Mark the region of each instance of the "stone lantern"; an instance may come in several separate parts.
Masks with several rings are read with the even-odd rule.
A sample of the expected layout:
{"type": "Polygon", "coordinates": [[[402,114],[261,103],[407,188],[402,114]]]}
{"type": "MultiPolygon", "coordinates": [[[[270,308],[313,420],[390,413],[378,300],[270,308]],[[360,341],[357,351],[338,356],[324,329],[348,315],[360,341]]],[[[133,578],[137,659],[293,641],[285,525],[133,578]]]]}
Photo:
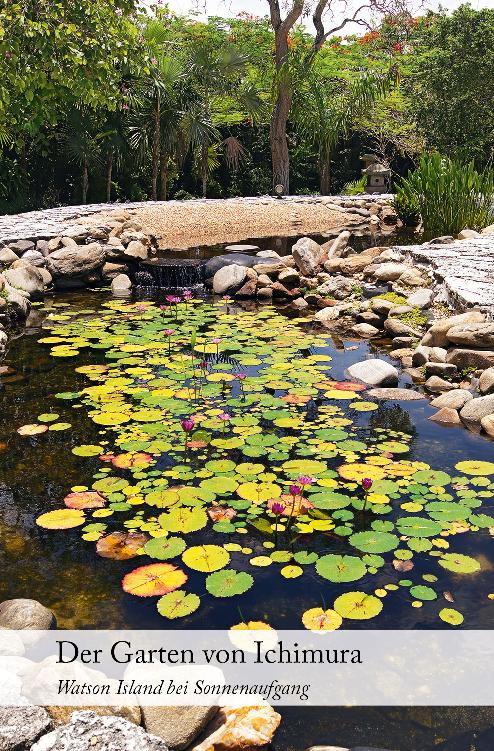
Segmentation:
{"type": "Polygon", "coordinates": [[[383,164],[379,162],[375,155],[367,154],[362,157],[365,166],[361,173],[367,176],[367,193],[372,194],[381,194],[389,192],[390,186],[391,170],[383,164]]]}

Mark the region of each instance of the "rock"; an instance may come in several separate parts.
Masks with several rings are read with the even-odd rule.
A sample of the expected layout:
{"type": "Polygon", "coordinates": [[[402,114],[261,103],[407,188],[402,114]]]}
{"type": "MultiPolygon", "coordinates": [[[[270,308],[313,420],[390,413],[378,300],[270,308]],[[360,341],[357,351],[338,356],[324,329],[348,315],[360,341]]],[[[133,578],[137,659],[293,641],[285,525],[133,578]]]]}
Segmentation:
{"type": "Polygon", "coordinates": [[[258,288],[257,292],[257,296],[259,300],[264,301],[269,301],[272,299],[273,295],[273,291],[271,287],[266,287],[264,288],[258,288]]]}
{"type": "Polygon", "coordinates": [[[444,407],[437,412],[433,415],[428,418],[429,420],[444,424],[456,425],[461,424],[460,416],[456,410],[451,408],[444,407]]]}
{"type": "MultiPolygon", "coordinates": [[[[148,247],[150,244],[150,240],[149,236],[138,229],[131,227],[125,228],[125,223],[123,226],[125,231],[121,232],[120,239],[122,245],[127,246],[132,242],[138,242],[148,247]]],[[[135,225],[136,228],[139,225],[135,225]]]]}
{"type": "Polygon", "coordinates": [[[27,251],[35,249],[35,245],[33,241],[29,240],[19,240],[14,242],[9,243],[9,248],[18,254],[18,255],[22,255],[27,251]]]}
{"type": "Polygon", "coordinates": [[[415,337],[411,336],[399,336],[393,338],[393,346],[411,348],[416,341],[415,337]]]}
{"type": "Polygon", "coordinates": [[[457,369],[454,365],[447,363],[438,362],[434,362],[430,361],[425,366],[426,376],[436,375],[442,377],[452,377],[457,374],[457,369]]]}
{"type": "Polygon", "coordinates": [[[378,260],[380,263],[389,262],[403,262],[403,254],[396,249],[392,248],[387,248],[379,254],[378,260]]]}
{"type": "Polygon", "coordinates": [[[431,306],[433,299],[433,293],[431,289],[425,288],[420,288],[414,292],[407,298],[407,302],[410,306],[415,307],[421,309],[427,309],[431,306]]]}
{"type": "Polygon", "coordinates": [[[424,279],[418,270],[414,269],[408,269],[398,278],[398,284],[403,286],[414,287],[422,287],[424,283],[424,279]]]}
{"type": "Polygon", "coordinates": [[[396,307],[396,303],[385,299],[382,299],[378,297],[374,297],[371,301],[372,310],[379,314],[384,316],[388,316],[391,310],[396,307]]]}
{"type": "Polygon", "coordinates": [[[494,366],[484,371],[480,377],[479,382],[479,390],[482,395],[494,393],[494,366]]]}
{"type": "Polygon", "coordinates": [[[170,706],[164,707],[142,706],[143,723],[146,731],[162,739],[171,751],[181,751],[192,743],[199,735],[208,723],[218,713],[218,706],[170,706]]]}
{"type": "Polygon", "coordinates": [[[395,386],[398,382],[399,375],[396,368],[383,360],[377,359],[370,359],[353,364],[346,370],[351,378],[371,386],[395,386]]]}
{"type": "Polygon", "coordinates": [[[494,414],[494,395],[488,395],[477,398],[474,398],[468,401],[462,408],[460,412],[460,416],[463,422],[468,428],[479,432],[481,427],[481,420],[485,417],[494,414]]]}
{"type": "Polygon", "coordinates": [[[42,254],[45,258],[49,253],[48,244],[48,240],[38,240],[36,244],[36,250],[42,254]]]}
{"type": "Polygon", "coordinates": [[[454,344],[469,348],[488,348],[494,346],[494,323],[490,322],[477,324],[473,323],[454,326],[448,330],[446,335],[448,341],[454,344]]]}
{"type": "Polygon", "coordinates": [[[49,706],[45,708],[55,725],[64,725],[69,723],[73,712],[80,711],[90,711],[99,716],[110,716],[121,717],[136,725],[141,725],[141,708],[138,706],[120,706],[116,707],[112,706],[89,706],[85,707],[55,706],[49,706]]]}
{"type": "Polygon", "coordinates": [[[382,330],[383,325],[383,321],[382,317],[373,312],[369,310],[367,310],[357,316],[358,321],[364,323],[368,324],[382,330]]]}
{"type": "Polygon", "coordinates": [[[485,416],[481,420],[481,425],[483,429],[490,437],[494,437],[494,414],[485,416]]]}
{"type": "Polygon", "coordinates": [[[300,276],[298,272],[294,269],[284,269],[279,273],[278,277],[278,281],[286,287],[291,288],[299,286],[300,282],[300,276]]]}
{"type": "Polygon", "coordinates": [[[435,407],[439,409],[446,408],[459,410],[469,401],[473,399],[473,395],[468,391],[464,389],[454,389],[446,393],[445,393],[431,401],[431,406],[435,407]]]}
{"type": "Polygon", "coordinates": [[[352,333],[364,338],[371,338],[380,334],[380,330],[374,326],[370,324],[366,323],[358,323],[351,328],[352,333]]]}
{"type": "Polygon", "coordinates": [[[272,281],[268,275],[264,274],[260,274],[258,277],[258,287],[264,287],[271,286],[272,282],[272,281]]]}
{"type": "Polygon", "coordinates": [[[334,307],[325,307],[317,312],[314,316],[314,320],[322,324],[322,325],[326,325],[336,320],[339,316],[340,312],[338,308],[334,307]]]}
{"type": "Polygon", "coordinates": [[[372,259],[370,257],[363,254],[358,254],[342,260],[339,267],[343,274],[351,275],[358,274],[361,272],[372,263],[372,259]]]}
{"type": "Polygon", "coordinates": [[[266,259],[265,262],[256,264],[252,267],[255,272],[259,274],[261,273],[266,275],[270,275],[274,277],[283,271],[287,270],[287,267],[283,260],[278,261],[270,259],[266,259]]]}
{"type": "Polygon", "coordinates": [[[91,711],[78,711],[73,713],[69,724],[60,727],[42,738],[32,747],[32,751],[103,751],[167,751],[167,747],[164,741],[156,736],[150,735],[142,728],[122,718],[112,717],[102,717],[91,711]]]}
{"type": "Polygon", "coordinates": [[[31,748],[34,743],[44,734],[51,730],[52,722],[48,714],[42,707],[28,706],[12,706],[8,707],[0,707],[0,751],[23,751],[31,748]]]}
{"type": "Polygon", "coordinates": [[[128,270],[128,265],[121,263],[116,263],[108,262],[103,265],[102,271],[102,277],[107,281],[111,281],[119,275],[123,274],[127,274],[128,270]]]}
{"type": "Polygon", "coordinates": [[[345,230],[338,235],[334,240],[324,244],[322,248],[326,252],[328,260],[329,259],[336,256],[343,250],[347,247],[351,234],[349,231],[345,230]]]}
{"type": "Polygon", "coordinates": [[[338,258],[331,258],[325,261],[323,265],[325,270],[329,273],[340,273],[341,269],[341,265],[344,259],[338,258]]]}
{"type": "Polygon", "coordinates": [[[235,294],[235,298],[250,298],[256,296],[257,282],[257,275],[255,279],[249,278],[235,294]]]}
{"type": "Polygon", "coordinates": [[[431,392],[441,392],[453,390],[454,386],[450,383],[446,381],[438,376],[433,375],[425,381],[425,387],[431,392]]]}
{"type": "Polygon", "coordinates": [[[111,287],[112,293],[115,294],[128,293],[132,287],[132,283],[129,277],[125,274],[120,274],[112,280],[111,287]]]}
{"type": "Polygon", "coordinates": [[[2,248],[0,251],[0,264],[9,265],[13,263],[18,260],[19,256],[14,253],[11,249],[7,248],[2,248]]]}
{"type": "Polygon", "coordinates": [[[447,362],[455,364],[460,371],[468,368],[485,369],[494,366],[494,351],[485,350],[463,349],[458,349],[449,350],[447,357],[447,362]]]}
{"type": "Polygon", "coordinates": [[[3,601],[0,605],[0,627],[18,630],[32,629],[45,630],[55,628],[56,624],[55,614],[36,600],[19,598],[3,601]]]}
{"type": "Polygon", "coordinates": [[[477,231],[466,228],[465,227],[458,235],[457,239],[460,240],[464,240],[476,238],[481,236],[481,234],[477,231]]]}
{"type": "Polygon", "coordinates": [[[213,290],[215,294],[223,294],[228,291],[239,289],[244,284],[247,277],[247,272],[244,266],[234,264],[223,267],[215,273],[213,280],[213,290]]]}
{"type": "Polygon", "coordinates": [[[191,748],[191,751],[215,751],[219,749],[223,751],[252,751],[257,748],[261,748],[270,743],[281,720],[281,716],[270,706],[266,704],[261,706],[221,708],[212,722],[205,731],[209,734],[204,740],[191,748]]]}
{"type": "Polygon", "coordinates": [[[397,305],[391,309],[389,313],[389,317],[398,318],[405,314],[409,313],[413,311],[413,307],[406,305],[397,305]]]}
{"type": "Polygon", "coordinates": [[[327,295],[333,297],[338,300],[343,300],[351,295],[355,285],[354,281],[343,276],[335,276],[317,288],[317,292],[322,295],[327,295]]]}
{"type": "Polygon", "coordinates": [[[326,745],[319,745],[317,746],[312,746],[305,750],[308,751],[350,751],[350,749],[341,747],[330,746],[326,745]]]}
{"type": "Polygon", "coordinates": [[[22,256],[22,260],[28,262],[32,266],[39,267],[45,265],[45,258],[42,253],[36,250],[29,250],[22,256]]]}
{"type": "Polygon", "coordinates": [[[431,347],[429,354],[429,361],[437,363],[442,363],[446,362],[448,352],[446,349],[439,347],[431,347]]]}
{"type": "Polygon", "coordinates": [[[364,299],[374,299],[379,297],[385,294],[389,291],[387,286],[377,286],[373,284],[367,283],[361,286],[364,299]]]}
{"type": "Polygon", "coordinates": [[[298,310],[304,310],[309,307],[309,305],[304,298],[300,297],[292,301],[292,307],[298,310]]]}
{"type": "Polygon", "coordinates": [[[432,245],[450,244],[450,243],[454,242],[454,237],[452,236],[441,236],[431,240],[429,244],[432,245]]]}
{"type": "Polygon", "coordinates": [[[424,336],[421,343],[427,346],[431,346],[448,347],[448,342],[447,333],[451,328],[465,324],[476,323],[483,323],[485,320],[485,315],[478,311],[472,311],[435,321],[424,336]]]}
{"type": "Polygon", "coordinates": [[[44,286],[45,288],[51,286],[53,280],[51,275],[48,270],[43,267],[38,267],[38,271],[39,271],[42,277],[44,286]]]}
{"type": "Polygon", "coordinates": [[[27,264],[19,268],[11,268],[4,272],[4,277],[9,285],[17,289],[23,290],[28,293],[31,298],[36,299],[42,297],[44,286],[44,282],[43,277],[39,270],[33,266],[27,264]]]}
{"type": "Polygon", "coordinates": [[[133,240],[128,243],[125,249],[124,253],[124,257],[133,259],[147,260],[149,252],[148,246],[139,240],[133,240]]]}
{"type": "Polygon", "coordinates": [[[421,370],[417,368],[411,367],[407,367],[404,369],[404,373],[410,376],[414,382],[418,382],[422,383],[425,379],[423,374],[421,370]]]}
{"type": "Polygon", "coordinates": [[[390,262],[390,263],[379,264],[373,272],[373,276],[380,281],[394,281],[401,277],[402,274],[408,271],[408,267],[403,264],[390,262]]]}
{"type": "Polygon", "coordinates": [[[384,323],[384,329],[392,336],[401,336],[410,334],[415,336],[419,336],[418,335],[415,329],[402,321],[398,319],[392,318],[388,318],[384,323]]]}
{"type": "Polygon", "coordinates": [[[260,251],[256,253],[257,258],[277,259],[281,259],[281,257],[276,251],[272,250],[263,250],[265,251],[260,251]]]}
{"type": "Polygon", "coordinates": [[[314,276],[317,270],[322,263],[325,255],[324,250],[317,242],[305,236],[296,242],[292,249],[292,254],[297,266],[304,276],[314,276]]]}
{"type": "Polygon", "coordinates": [[[225,251],[230,252],[236,252],[247,253],[260,251],[259,246],[247,244],[233,244],[225,247],[225,251]]]}
{"type": "Polygon", "coordinates": [[[4,289],[8,303],[16,315],[22,318],[26,318],[29,313],[31,305],[29,299],[29,295],[25,292],[23,290],[17,289],[6,283],[4,289]]]}
{"type": "Polygon", "coordinates": [[[292,289],[287,289],[284,285],[279,282],[273,283],[271,288],[273,293],[273,296],[279,298],[295,298],[300,296],[300,291],[298,288],[292,289]]]}
{"type": "Polygon", "coordinates": [[[423,400],[426,398],[424,394],[411,389],[397,388],[375,388],[377,389],[372,389],[367,392],[367,396],[373,398],[400,401],[414,401],[423,400]]]}
{"type": "Polygon", "coordinates": [[[69,246],[55,251],[46,258],[47,269],[52,275],[57,280],[84,276],[102,267],[105,261],[105,251],[99,243],[94,243],[84,246],[69,246]]]}

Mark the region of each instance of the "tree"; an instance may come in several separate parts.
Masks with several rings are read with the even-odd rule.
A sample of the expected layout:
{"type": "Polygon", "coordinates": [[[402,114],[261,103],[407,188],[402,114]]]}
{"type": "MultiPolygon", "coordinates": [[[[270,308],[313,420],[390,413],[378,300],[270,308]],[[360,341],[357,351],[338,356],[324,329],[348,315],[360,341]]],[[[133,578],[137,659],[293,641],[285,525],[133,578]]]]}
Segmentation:
{"type": "Polygon", "coordinates": [[[79,166],[81,170],[81,183],[82,203],[86,205],[89,186],[89,168],[101,165],[101,144],[104,134],[97,130],[95,120],[87,109],[81,109],[71,112],[62,130],[68,159],[79,166]]]}
{"type": "Polygon", "coordinates": [[[273,186],[282,185],[285,193],[289,193],[289,153],[287,139],[287,127],[294,94],[292,61],[290,53],[291,35],[295,26],[302,17],[311,13],[315,32],[304,58],[304,64],[307,69],[312,65],[316,56],[327,40],[352,23],[370,28],[371,20],[368,13],[381,16],[392,14],[402,15],[406,12],[404,0],[368,0],[347,16],[347,0],[290,0],[284,18],[281,9],[280,0],[267,0],[275,39],[275,100],[270,127],[270,139],[272,156],[273,186]],[[325,26],[325,17],[329,17],[333,22],[327,30],[325,26]],[[344,16],[340,22],[335,23],[334,17],[341,14],[344,16]]]}
{"type": "Polygon", "coordinates": [[[444,14],[429,17],[429,28],[423,37],[422,53],[419,57],[415,80],[415,101],[418,121],[428,145],[446,154],[485,162],[491,158],[494,152],[494,10],[485,8],[478,11],[467,5],[463,5],[450,16],[444,14]]]}

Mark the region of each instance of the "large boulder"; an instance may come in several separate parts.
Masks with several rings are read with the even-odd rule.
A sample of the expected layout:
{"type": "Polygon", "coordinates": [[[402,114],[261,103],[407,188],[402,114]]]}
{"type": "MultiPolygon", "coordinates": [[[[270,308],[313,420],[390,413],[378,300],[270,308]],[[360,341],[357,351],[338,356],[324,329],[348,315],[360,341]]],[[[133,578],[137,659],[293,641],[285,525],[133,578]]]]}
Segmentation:
{"type": "Polygon", "coordinates": [[[30,706],[2,706],[0,710],[0,751],[23,751],[31,748],[41,736],[50,731],[52,727],[52,722],[47,712],[42,707],[30,706]]]}
{"type": "Polygon", "coordinates": [[[407,303],[413,307],[416,307],[422,309],[426,309],[430,307],[432,303],[433,299],[433,291],[428,288],[421,288],[412,293],[407,299],[407,303]]]}
{"type": "Polygon", "coordinates": [[[48,270],[56,280],[71,278],[79,278],[99,269],[105,264],[105,251],[99,243],[93,243],[83,246],[71,246],[62,248],[51,253],[46,259],[46,264],[48,270]]]}
{"type": "Polygon", "coordinates": [[[379,386],[395,386],[398,382],[399,375],[397,369],[393,366],[385,361],[378,359],[369,359],[351,365],[347,370],[350,377],[367,385],[378,387],[379,386]]]}
{"type": "Polygon", "coordinates": [[[27,293],[32,299],[36,299],[42,297],[44,288],[44,279],[39,269],[27,263],[19,267],[9,269],[4,273],[4,277],[7,283],[14,288],[22,290],[27,293]]]}
{"type": "Polygon", "coordinates": [[[374,278],[380,281],[395,281],[404,273],[409,270],[409,267],[401,263],[396,263],[391,262],[387,263],[379,264],[375,269],[373,273],[374,278]]]}
{"type": "Polygon", "coordinates": [[[235,265],[247,267],[251,268],[257,265],[264,264],[273,264],[273,257],[268,257],[264,258],[253,255],[237,253],[232,253],[216,256],[208,260],[205,265],[205,276],[207,279],[213,277],[217,271],[226,266],[235,265]]]}
{"type": "Polygon", "coordinates": [[[411,326],[405,323],[397,318],[389,318],[385,321],[384,326],[385,330],[393,337],[406,335],[419,336],[416,330],[411,326]]]}
{"type": "Polygon", "coordinates": [[[218,706],[167,706],[163,707],[153,706],[142,706],[143,723],[146,731],[162,739],[171,751],[181,751],[190,745],[198,736],[218,711],[218,706]]]}
{"type": "Polygon", "coordinates": [[[27,318],[28,315],[31,308],[31,304],[29,298],[29,294],[22,290],[14,287],[7,283],[4,284],[4,292],[7,300],[14,314],[20,318],[27,318]]]}
{"type": "Polygon", "coordinates": [[[117,296],[122,295],[128,296],[132,287],[132,283],[129,277],[125,274],[120,274],[112,280],[111,287],[112,293],[117,296]]]}
{"type": "Polygon", "coordinates": [[[0,605],[0,628],[7,628],[17,630],[33,629],[40,630],[47,630],[56,627],[56,620],[53,612],[35,600],[19,598],[3,601],[0,605]]]}
{"type": "Polygon", "coordinates": [[[414,401],[423,400],[426,398],[424,394],[411,389],[397,388],[376,388],[368,391],[366,395],[374,399],[383,399],[397,401],[414,401]]]}
{"type": "Polygon", "coordinates": [[[97,749],[108,751],[169,751],[164,741],[156,736],[150,735],[142,728],[122,718],[110,716],[102,717],[91,711],[77,711],[72,714],[71,721],[66,725],[62,725],[54,731],[43,737],[32,747],[31,751],[93,751],[97,749]]]}
{"type": "Polygon", "coordinates": [[[342,300],[350,296],[354,288],[354,281],[344,276],[337,275],[331,278],[318,287],[317,290],[318,294],[331,297],[338,300],[342,300]]]}
{"type": "Polygon", "coordinates": [[[494,347],[494,323],[490,322],[476,324],[472,323],[455,326],[449,329],[446,334],[448,341],[461,347],[486,348],[494,347]]]}
{"type": "Polygon", "coordinates": [[[460,370],[467,369],[465,368],[485,369],[494,366],[494,351],[490,350],[462,349],[455,348],[449,351],[445,361],[454,365],[460,370]]]}
{"type": "Polygon", "coordinates": [[[297,266],[303,275],[309,277],[314,276],[322,263],[325,259],[325,252],[322,246],[307,236],[298,240],[292,249],[292,254],[297,266]]]}
{"type": "Polygon", "coordinates": [[[481,422],[483,418],[494,413],[494,394],[472,399],[464,405],[460,412],[460,416],[465,425],[470,429],[477,432],[480,432],[481,426],[481,422]]]}
{"type": "Polygon", "coordinates": [[[317,312],[314,316],[314,320],[323,325],[328,325],[335,321],[339,316],[340,312],[337,307],[325,307],[317,312]]]}
{"type": "Polygon", "coordinates": [[[471,311],[435,321],[431,326],[424,336],[421,343],[427,346],[431,346],[447,347],[449,342],[447,337],[448,331],[454,327],[461,325],[475,323],[481,323],[485,321],[485,315],[478,311],[471,311]]]}
{"type": "Polygon", "coordinates": [[[372,263],[372,259],[370,256],[362,254],[358,254],[342,260],[339,266],[342,273],[348,275],[353,275],[361,272],[372,263]]]}
{"type": "Polygon", "coordinates": [[[15,252],[8,248],[0,248],[0,265],[10,265],[19,259],[15,252]]]}
{"type": "Polygon", "coordinates": [[[125,248],[123,256],[132,260],[147,260],[149,253],[149,249],[147,245],[139,240],[131,240],[125,248]]]}
{"type": "Polygon", "coordinates": [[[324,243],[322,247],[328,258],[328,259],[339,255],[347,246],[351,236],[351,234],[348,230],[344,230],[333,240],[331,240],[326,243],[324,243]]]}
{"type": "Polygon", "coordinates": [[[479,382],[479,390],[482,395],[494,393],[494,366],[485,370],[480,377],[479,382]]]}
{"type": "Polygon", "coordinates": [[[247,276],[247,272],[246,267],[235,264],[223,267],[215,273],[213,280],[213,290],[215,294],[223,294],[229,291],[233,291],[238,289],[245,283],[247,276]]]}
{"type": "Polygon", "coordinates": [[[30,250],[23,254],[22,259],[23,261],[27,261],[31,266],[39,267],[44,266],[45,262],[45,258],[43,254],[37,250],[30,250]]]}
{"type": "Polygon", "coordinates": [[[473,395],[468,391],[464,389],[454,389],[446,393],[445,393],[431,401],[431,406],[435,407],[439,409],[446,408],[459,410],[468,402],[473,399],[473,395]]]}

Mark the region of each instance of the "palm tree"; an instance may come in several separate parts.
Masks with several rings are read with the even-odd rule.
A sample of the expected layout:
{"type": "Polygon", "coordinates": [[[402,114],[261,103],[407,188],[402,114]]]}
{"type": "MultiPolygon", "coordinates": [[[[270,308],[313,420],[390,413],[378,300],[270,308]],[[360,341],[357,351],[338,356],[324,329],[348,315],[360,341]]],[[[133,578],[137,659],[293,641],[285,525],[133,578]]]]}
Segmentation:
{"type": "Polygon", "coordinates": [[[106,203],[111,202],[112,179],[114,167],[121,163],[123,155],[127,149],[128,145],[125,132],[123,119],[120,112],[107,112],[103,126],[104,130],[100,135],[101,147],[105,156],[106,176],[106,203]]]}
{"type": "Polygon", "coordinates": [[[73,110],[69,114],[65,124],[62,129],[62,133],[65,143],[65,148],[69,161],[78,164],[81,169],[81,181],[82,203],[86,205],[89,186],[89,173],[91,168],[102,163],[101,148],[102,134],[97,127],[95,112],[82,108],[73,110]]]}
{"type": "Polygon", "coordinates": [[[361,115],[379,99],[387,96],[397,82],[397,74],[394,68],[384,75],[371,73],[363,75],[348,90],[336,95],[328,81],[323,78],[312,68],[305,85],[294,103],[292,115],[298,131],[318,149],[318,160],[321,195],[329,195],[331,187],[331,164],[332,152],[337,145],[348,133],[356,119],[361,115]]]}

